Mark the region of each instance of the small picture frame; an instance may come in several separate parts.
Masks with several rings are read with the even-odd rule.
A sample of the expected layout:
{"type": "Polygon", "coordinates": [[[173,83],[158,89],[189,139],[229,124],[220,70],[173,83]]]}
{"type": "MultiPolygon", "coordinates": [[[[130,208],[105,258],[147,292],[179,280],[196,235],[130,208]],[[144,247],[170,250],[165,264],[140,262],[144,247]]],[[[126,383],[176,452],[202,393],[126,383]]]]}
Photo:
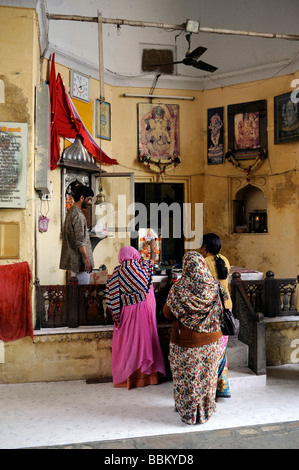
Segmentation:
{"type": "Polygon", "coordinates": [[[292,100],[292,92],[274,97],[274,127],[275,131],[274,136],[274,143],[279,144],[292,141],[299,139],[299,104],[292,100]]]}
{"type": "Polygon", "coordinates": [[[138,250],[140,253],[142,259],[149,260],[151,256],[150,245],[150,241],[154,238],[156,242],[155,253],[155,264],[160,264],[162,260],[161,258],[162,252],[162,246],[161,229],[153,228],[140,228],[138,234],[138,250]]]}
{"type": "Polygon", "coordinates": [[[99,138],[107,140],[111,140],[111,108],[110,103],[101,101],[102,100],[96,100],[96,136],[99,138]]]}

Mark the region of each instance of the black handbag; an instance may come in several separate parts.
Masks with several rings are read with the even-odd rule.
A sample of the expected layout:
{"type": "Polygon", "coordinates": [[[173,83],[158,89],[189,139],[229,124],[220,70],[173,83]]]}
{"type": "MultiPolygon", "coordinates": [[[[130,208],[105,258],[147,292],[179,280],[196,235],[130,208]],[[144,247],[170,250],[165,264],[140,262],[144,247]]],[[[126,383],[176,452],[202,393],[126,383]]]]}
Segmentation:
{"type": "Polygon", "coordinates": [[[219,287],[219,293],[221,301],[223,308],[221,323],[221,330],[224,336],[234,336],[238,334],[239,330],[239,320],[235,319],[231,310],[226,308],[225,307],[223,296],[220,289],[219,287]]]}

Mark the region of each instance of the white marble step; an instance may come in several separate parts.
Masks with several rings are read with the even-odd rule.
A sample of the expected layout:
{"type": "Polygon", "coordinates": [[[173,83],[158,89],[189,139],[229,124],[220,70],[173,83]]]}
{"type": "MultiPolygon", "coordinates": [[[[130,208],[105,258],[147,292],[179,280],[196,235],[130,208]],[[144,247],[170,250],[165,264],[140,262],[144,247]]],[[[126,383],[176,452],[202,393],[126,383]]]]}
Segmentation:
{"type": "Polygon", "coordinates": [[[229,366],[229,367],[233,368],[240,367],[247,367],[248,365],[248,355],[249,347],[245,344],[243,342],[239,341],[237,337],[231,336],[228,341],[227,354],[227,358],[229,366]]]}
{"type": "Polygon", "coordinates": [[[229,381],[230,387],[232,391],[239,389],[246,388],[244,389],[262,387],[266,386],[266,374],[260,375],[256,375],[252,370],[247,367],[240,367],[230,368],[228,364],[228,371],[229,381]]]}
{"type": "Polygon", "coordinates": [[[249,347],[237,339],[237,337],[229,337],[227,352],[227,356],[229,375],[229,381],[231,390],[234,390],[242,388],[253,388],[257,387],[266,386],[266,374],[258,376],[250,369],[248,367],[248,353],[249,347]]]}

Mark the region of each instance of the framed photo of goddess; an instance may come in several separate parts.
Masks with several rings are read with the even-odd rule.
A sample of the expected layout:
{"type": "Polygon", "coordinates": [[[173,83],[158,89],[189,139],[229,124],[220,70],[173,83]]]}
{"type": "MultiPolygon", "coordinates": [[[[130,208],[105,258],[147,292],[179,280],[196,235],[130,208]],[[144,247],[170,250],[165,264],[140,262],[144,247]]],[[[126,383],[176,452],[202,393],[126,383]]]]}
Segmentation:
{"type": "Polygon", "coordinates": [[[274,97],[274,124],[275,134],[274,143],[277,144],[297,140],[299,139],[299,103],[295,102],[292,98],[292,92],[278,96],[274,97]]]}
{"type": "Polygon", "coordinates": [[[230,152],[232,152],[236,161],[241,160],[245,160],[256,159],[259,155],[262,148],[267,149],[267,100],[261,100],[259,101],[237,104],[228,106],[228,148],[230,152]]]}
{"type": "Polygon", "coordinates": [[[172,104],[156,104],[140,103],[138,106],[138,116],[139,158],[144,164],[152,169],[156,166],[159,171],[163,165],[179,164],[180,141],[179,130],[179,106],[172,104]]]}

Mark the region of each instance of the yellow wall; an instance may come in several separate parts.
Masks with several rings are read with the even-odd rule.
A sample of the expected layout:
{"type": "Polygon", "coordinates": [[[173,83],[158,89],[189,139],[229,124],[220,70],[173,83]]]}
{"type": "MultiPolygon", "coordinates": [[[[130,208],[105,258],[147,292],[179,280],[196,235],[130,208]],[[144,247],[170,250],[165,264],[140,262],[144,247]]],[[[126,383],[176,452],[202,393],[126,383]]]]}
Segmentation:
{"type": "MultiPolygon", "coordinates": [[[[179,90],[156,90],[156,94],[163,94],[195,96],[195,101],[170,101],[180,106],[180,148],[182,161],[181,165],[163,177],[163,181],[184,182],[186,202],[204,202],[204,231],[214,231],[221,236],[223,243],[222,253],[227,255],[232,265],[244,266],[264,272],[272,270],[276,277],[295,277],[299,273],[297,237],[299,232],[298,211],[298,141],[274,145],[274,97],[293,90],[290,86],[292,80],[299,76],[298,71],[296,74],[213,90],[183,92],[179,90]],[[232,214],[232,202],[235,185],[243,186],[247,184],[245,173],[237,169],[227,162],[222,165],[207,165],[207,109],[224,105],[225,117],[225,142],[227,142],[227,126],[226,117],[227,105],[267,99],[268,123],[268,157],[257,170],[252,173],[252,183],[263,190],[267,198],[268,220],[268,234],[233,233],[232,214]]],[[[123,93],[147,93],[146,89],[129,89],[105,86],[106,101],[111,102],[111,141],[101,140],[102,149],[110,156],[117,159],[120,165],[115,167],[116,172],[134,172],[135,181],[162,181],[160,176],[145,168],[137,159],[138,147],[137,106],[139,102],[147,101],[136,98],[124,98],[123,93]]],[[[58,268],[60,252],[60,169],[51,172],[51,179],[53,183],[53,199],[49,204],[50,210],[48,214],[51,220],[48,233],[38,234],[39,245],[38,276],[42,283],[62,282],[64,275],[58,268]],[[49,264],[47,249],[50,245],[55,247],[49,264]]],[[[96,265],[104,263],[109,264],[106,255],[109,240],[100,243],[95,250],[96,265]]],[[[91,99],[93,107],[93,130],[95,136],[95,101],[99,94],[97,81],[91,79],[91,99]]],[[[62,74],[65,85],[69,87],[69,71],[57,63],[56,70],[62,74]]],[[[114,171],[113,167],[103,166],[105,171],[114,171]]],[[[79,113],[84,116],[84,104],[79,113]]],[[[109,270],[113,269],[110,263],[109,270]]]]}
{"type": "MultiPolygon", "coordinates": [[[[232,234],[231,217],[231,199],[233,191],[233,186],[236,181],[242,186],[246,184],[246,175],[228,162],[220,167],[205,164],[204,219],[205,230],[218,232],[223,241],[223,251],[228,257],[233,265],[250,267],[265,272],[272,269],[276,277],[296,277],[299,272],[298,240],[299,230],[298,210],[299,206],[298,198],[299,182],[298,175],[299,159],[298,151],[299,145],[298,141],[274,145],[274,97],[294,90],[291,86],[291,81],[299,76],[299,72],[295,74],[239,85],[204,92],[203,113],[209,108],[228,105],[265,99],[267,100],[268,121],[267,131],[268,135],[268,157],[258,169],[252,173],[254,184],[266,192],[268,211],[268,234],[232,234]]],[[[204,161],[206,161],[206,129],[204,128],[202,138],[204,153],[204,161]]],[[[227,143],[227,125],[225,131],[227,143]]]]}
{"type": "MultiPolygon", "coordinates": [[[[27,209],[0,209],[0,221],[16,222],[20,223],[21,230],[20,245],[20,261],[28,261],[33,271],[35,259],[34,244],[35,205],[36,195],[34,189],[34,117],[35,87],[39,79],[39,58],[40,52],[38,44],[38,29],[36,21],[36,14],[34,10],[1,7],[1,17],[0,40],[1,48],[0,71],[0,79],[4,81],[5,93],[5,102],[0,104],[0,111],[1,121],[29,123],[28,144],[27,198],[27,209]]],[[[1,259],[0,264],[6,264],[12,261],[1,259]]]]}
{"type": "MultiPolygon", "coordinates": [[[[295,277],[299,273],[298,222],[298,167],[299,163],[298,141],[274,146],[274,126],[273,101],[275,96],[291,91],[291,80],[299,77],[298,73],[277,78],[212,90],[198,91],[169,90],[155,89],[156,94],[195,96],[195,101],[170,101],[180,106],[180,149],[182,164],[162,178],[166,182],[183,182],[185,186],[185,202],[204,202],[204,231],[214,231],[220,235],[223,241],[223,252],[232,264],[250,267],[265,272],[271,269],[277,277],[295,277]],[[261,188],[268,198],[269,234],[232,234],[232,200],[235,188],[246,185],[245,175],[227,162],[222,165],[207,165],[207,109],[224,105],[226,111],[228,105],[265,99],[268,103],[268,137],[269,157],[254,174],[253,184],[261,188]]],[[[1,259],[0,264],[28,260],[34,277],[39,277],[41,284],[59,284],[65,281],[64,271],[59,270],[61,218],[61,172],[59,168],[51,172],[53,194],[48,213],[50,220],[48,233],[39,233],[36,224],[39,213],[48,211],[47,203],[41,202],[34,188],[34,100],[35,86],[48,78],[48,62],[39,63],[38,28],[35,11],[26,9],[0,7],[0,40],[1,46],[0,79],[5,83],[5,103],[0,103],[1,121],[24,122],[29,124],[28,162],[27,183],[27,209],[0,209],[0,220],[21,223],[20,256],[19,260],[1,259]]],[[[83,337],[70,339],[68,335],[44,337],[37,336],[34,343],[28,338],[5,345],[5,363],[0,365],[0,382],[73,379],[87,377],[83,362],[78,359],[78,344],[82,349],[84,358],[88,354],[88,376],[95,376],[100,373],[106,374],[110,366],[109,352],[99,354],[101,338],[94,333],[90,333],[93,337],[91,344],[83,337]],[[64,372],[60,365],[65,364],[64,372]]],[[[118,172],[134,172],[135,181],[153,182],[162,181],[161,177],[147,169],[137,160],[138,150],[137,104],[148,100],[133,98],[124,98],[123,93],[148,93],[147,89],[114,87],[105,85],[105,98],[111,105],[112,141],[101,141],[102,148],[109,156],[117,159],[121,164],[114,169],[118,172]]],[[[95,137],[95,101],[99,96],[99,83],[91,79],[91,97],[93,121],[93,134],[95,137]]],[[[107,247],[105,241],[99,244],[95,251],[96,264],[102,264],[107,247]]],[[[65,84],[69,87],[69,70],[56,63],[56,72],[62,74],[65,84]]],[[[227,143],[227,126],[225,122],[225,138],[227,143]]],[[[85,116],[85,109],[81,108],[80,113],[85,116]]],[[[104,167],[108,171],[113,171],[112,167],[104,167]]],[[[32,295],[34,315],[34,295],[32,295]]]]}

